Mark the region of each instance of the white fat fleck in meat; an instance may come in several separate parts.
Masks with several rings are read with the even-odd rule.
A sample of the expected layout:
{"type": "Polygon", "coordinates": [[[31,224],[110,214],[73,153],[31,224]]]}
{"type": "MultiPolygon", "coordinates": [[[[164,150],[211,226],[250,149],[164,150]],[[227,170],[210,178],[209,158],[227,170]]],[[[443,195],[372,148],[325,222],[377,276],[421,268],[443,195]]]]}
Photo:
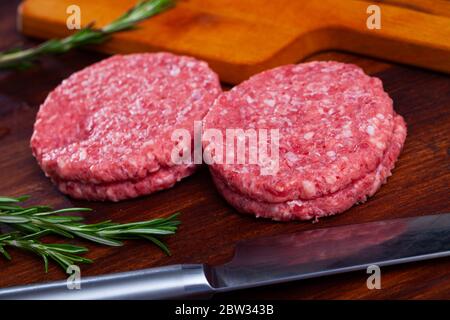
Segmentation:
{"type": "Polygon", "coordinates": [[[198,89],[197,89],[193,91],[192,96],[193,100],[196,101],[200,99],[201,97],[202,99],[202,94],[200,90],[198,89]]]}
{"type": "Polygon", "coordinates": [[[56,115],[54,115],[50,117],[46,120],[46,122],[51,123],[56,122],[54,121],[58,121],[58,116],[56,115]]]}
{"type": "Polygon", "coordinates": [[[85,149],[84,148],[80,148],[79,151],[79,160],[85,160],[87,157],[87,153],[85,149]]]}
{"type": "Polygon", "coordinates": [[[336,158],[336,154],[335,151],[329,150],[331,151],[327,151],[326,155],[331,158],[334,159],[336,158]]]}
{"type": "Polygon", "coordinates": [[[169,106],[165,107],[162,111],[160,111],[163,116],[169,116],[172,112],[172,108],[169,106]]]}
{"type": "Polygon", "coordinates": [[[265,99],[264,102],[265,104],[271,107],[274,107],[275,105],[275,100],[271,99],[265,99]]]}
{"type": "Polygon", "coordinates": [[[286,153],[285,156],[286,159],[291,162],[295,162],[299,160],[299,157],[294,153],[289,151],[289,152],[286,153]]]}
{"type": "Polygon", "coordinates": [[[296,206],[301,207],[303,204],[304,203],[300,200],[291,200],[293,201],[288,201],[287,203],[290,208],[294,208],[296,206]]]}
{"type": "Polygon", "coordinates": [[[308,180],[303,180],[302,183],[302,185],[305,191],[306,195],[310,197],[310,196],[314,196],[316,192],[316,189],[314,183],[308,180]]]}
{"type": "Polygon", "coordinates": [[[66,166],[66,162],[61,158],[58,158],[57,160],[57,164],[58,168],[62,171],[64,170],[66,166]]]}
{"type": "Polygon", "coordinates": [[[343,131],[342,135],[347,138],[352,137],[352,131],[348,129],[347,129],[343,131]]]}
{"type": "Polygon", "coordinates": [[[379,119],[382,120],[385,118],[383,114],[379,113],[375,116],[379,119]]]}
{"type": "Polygon", "coordinates": [[[181,70],[180,69],[178,66],[172,66],[171,70],[170,71],[170,75],[173,76],[177,76],[179,75],[181,70]]]}
{"type": "Polygon", "coordinates": [[[314,136],[314,132],[308,132],[304,134],[303,137],[305,140],[309,140],[314,136]]]}
{"type": "Polygon", "coordinates": [[[82,195],[82,191],[79,186],[74,186],[73,191],[76,196],[80,196],[82,195]]]}
{"type": "Polygon", "coordinates": [[[373,126],[369,125],[368,127],[367,125],[366,131],[369,135],[373,136],[375,133],[375,128],[373,126]]]}
{"type": "Polygon", "coordinates": [[[111,199],[115,199],[115,194],[113,188],[107,188],[106,192],[107,196],[111,199]]]}
{"type": "Polygon", "coordinates": [[[250,97],[251,96],[246,96],[246,99],[247,103],[251,104],[256,100],[250,97]]]}
{"type": "Polygon", "coordinates": [[[386,146],[385,143],[377,139],[371,138],[369,141],[379,149],[384,150],[386,146]]]}
{"type": "Polygon", "coordinates": [[[325,177],[326,182],[329,184],[334,184],[337,180],[335,176],[333,175],[329,175],[325,177]]]}

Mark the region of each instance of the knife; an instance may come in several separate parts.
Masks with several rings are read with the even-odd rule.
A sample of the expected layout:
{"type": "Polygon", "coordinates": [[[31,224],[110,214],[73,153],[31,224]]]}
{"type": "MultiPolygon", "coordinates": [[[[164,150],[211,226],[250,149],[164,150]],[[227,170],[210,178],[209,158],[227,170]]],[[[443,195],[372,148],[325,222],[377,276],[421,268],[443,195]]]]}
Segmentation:
{"type": "Polygon", "coordinates": [[[435,258],[450,256],[450,213],[373,222],[328,228],[321,228],[295,233],[244,241],[237,244],[234,257],[229,262],[219,266],[211,266],[204,264],[187,264],[167,266],[101,276],[82,278],[80,282],[80,289],[69,290],[66,281],[6,288],[0,290],[0,299],[165,299],[206,297],[218,293],[241,289],[268,285],[365,269],[371,265],[384,266],[435,258]]]}

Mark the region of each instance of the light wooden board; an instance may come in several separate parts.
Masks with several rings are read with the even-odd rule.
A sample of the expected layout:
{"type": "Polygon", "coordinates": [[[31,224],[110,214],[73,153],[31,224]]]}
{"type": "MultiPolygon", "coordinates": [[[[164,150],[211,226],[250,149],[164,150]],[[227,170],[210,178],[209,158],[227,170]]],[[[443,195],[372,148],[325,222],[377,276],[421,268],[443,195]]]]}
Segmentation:
{"type": "MultiPolygon", "coordinates": [[[[344,50],[450,73],[450,2],[440,0],[392,0],[375,2],[381,9],[381,29],[369,30],[366,25],[368,6],[374,2],[352,0],[282,0],[272,1],[250,0],[179,0],[175,8],[140,24],[139,29],[114,36],[112,40],[95,48],[106,53],[123,53],[164,50],[193,56],[206,60],[219,74],[222,81],[235,84],[258,72],[278,65],[297,62],[317,52],[332,49],[344,50]]],[[[76,4],[80,7],[83,26],[94,20],[99,27],[113,20],[135,4],[135,0],[112,1],[108,0],[25,0],[19,11],[19,25],[24,34],[41,38],[61,37],[71,33],[66,26],[67,15],[66,10],[69,5],[76,4]]]]}

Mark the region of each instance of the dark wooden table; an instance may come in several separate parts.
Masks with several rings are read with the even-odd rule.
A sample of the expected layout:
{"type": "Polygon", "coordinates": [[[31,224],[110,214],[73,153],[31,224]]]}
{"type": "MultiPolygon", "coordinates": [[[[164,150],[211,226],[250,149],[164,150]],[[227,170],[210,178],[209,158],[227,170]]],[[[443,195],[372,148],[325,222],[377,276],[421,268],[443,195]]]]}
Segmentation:
{"type": "MultiPolygon", "coordinates": [[[[148,243],[136,241],[119,248],[102,247],[75,240],[69,242],[87,246],[90,250],[87,256],[96,260],[94,264],[82,266],[82,276],[96,275],[178,263],[223,263],[232,256],[234,245],[238,240],[310,229],[393,218],[450,212],[449,192],[450,182],[449,140],[450,132],[450,76],[404,66],[395,65],[353,55],[333,52],[318,55],[311,59],[332,59],[355,63],[363,67],[368,73],[378,75],[383,81],[386,89],[394,100],[396,110],[405,117],[408,125],[408,138],[393,175],[377,194],[366,203],[355,207],[341,215],[321,220],[317,225],[307,222],[277,223],[238,214],[219,197],[205,167],[170,190],[138,199],[115,204],[75,201],[59,193],[42,173],[31,154],[29,145],[35,114],[49,91],[70,74],[104,57],[94,52],[77,51],[62,56],[45,58],[42,63],[26,71],[0,73],[0,195],[31,194],[31,203],[51,204],[59,208],[69,206],[86,206],[94,208],[95,212],[84,215],[90,223],[109,218],[119,222],[143,220],[180,211],[182,223],[179,233],[167,240],[173,254],[170,258],[148,243]]],[[[363,271],[226,294],[218,298],[337,299],[411,299],[450,298],[450,258],[382,268],[382,290],[368,290],[366,284],[367,274],[363,271]]],[[[42,261],[31,255],[11,248],[12,262],[0,258],[0,287],[63,279],[67,276],[52,263],[48,274],[44,273],[42,261]]],[[[39,43],[23,37],[15,30],[15,13],[19,0],[0,2],[0,50],[21,44],[29,45],[39,43]]]]}

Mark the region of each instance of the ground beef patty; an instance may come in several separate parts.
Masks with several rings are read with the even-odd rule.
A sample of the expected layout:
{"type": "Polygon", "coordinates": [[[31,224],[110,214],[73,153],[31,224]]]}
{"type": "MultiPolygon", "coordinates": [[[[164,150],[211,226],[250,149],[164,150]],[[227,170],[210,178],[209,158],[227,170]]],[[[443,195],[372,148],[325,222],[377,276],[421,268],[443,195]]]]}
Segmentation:
{"type": "Polygon", "coordinates": [[[260,164],[212,164],[210,168],[219,190],[229,202],[241,211],[279,220],[308,219],[338,213],[373,194],[389,175],[406,137],[406,128],[402,118],[393,112],[392,101],[384,91],[380,80],[366,75],[358,66],[334,62],[313,62],[304,64],[283,66],[259,74],[219,96],[204,122],[205,129],[212,128],[220,129],[226,136],[226,128],[259,129],[279,129],[279,170],[273,175],[262,175],[260,164]]]}
{"type": "Polygon", "coordinates": [[[31,141],[32,150],[44,172],[66,193],[75,197],[96,200],[119,200],[146,194],[172,186],[177,181],[193,172],[194,166],[189,164],[179,166],[172,163],[170,156],[175,143],[171,141],[171,134],[176,129],[188,129],[193,137],[193,121],[202,119],[221,90],[217,75],[203,62],[193,58],[164,53],[117,55],[86,68],[72,75],[54,90],[40,107],[31,141]]]}
{"type": "Polygon", "coordinates": [[[62,192],[70,195],[75,198],[79,198],[91,200],[108,200],[117,201],[123,199],[135,198],[139,196],[148,194],[171,187],[177,182],[183,178],[195,172],[196,166],[186,166],[178,165],[162,169],[150,174],[143,178],[138,180],[128,180],[116,182],[102,183],[96,184],[73,181],[68,181],[53,179],[54,182],[62,192]]]}
{"type": "Polygon", "coordinates": [[[302,200],[299,199],[277,203],[264,202],[252,199],[230,189],[222,179],[212,172],[213,178],[219,190],[226,200],[241,212],[246,213],[252,213],[259,217],[271,218],[280,221],[284,221],[296,219],[302,220],[317,219],[321,217],[335,214],[347,210],[356,203],[364,202],[368,196],[372,196],[386,180],[390,176],[396,160],[402,148],[406,135],[406,131],[404,121],[399,115],[395,117],[396,126],[393,138],[381,162],[375,170],[367,174],[363,177],[353,182],[346,187],[336,192],[312,199],[302,200]]]}

